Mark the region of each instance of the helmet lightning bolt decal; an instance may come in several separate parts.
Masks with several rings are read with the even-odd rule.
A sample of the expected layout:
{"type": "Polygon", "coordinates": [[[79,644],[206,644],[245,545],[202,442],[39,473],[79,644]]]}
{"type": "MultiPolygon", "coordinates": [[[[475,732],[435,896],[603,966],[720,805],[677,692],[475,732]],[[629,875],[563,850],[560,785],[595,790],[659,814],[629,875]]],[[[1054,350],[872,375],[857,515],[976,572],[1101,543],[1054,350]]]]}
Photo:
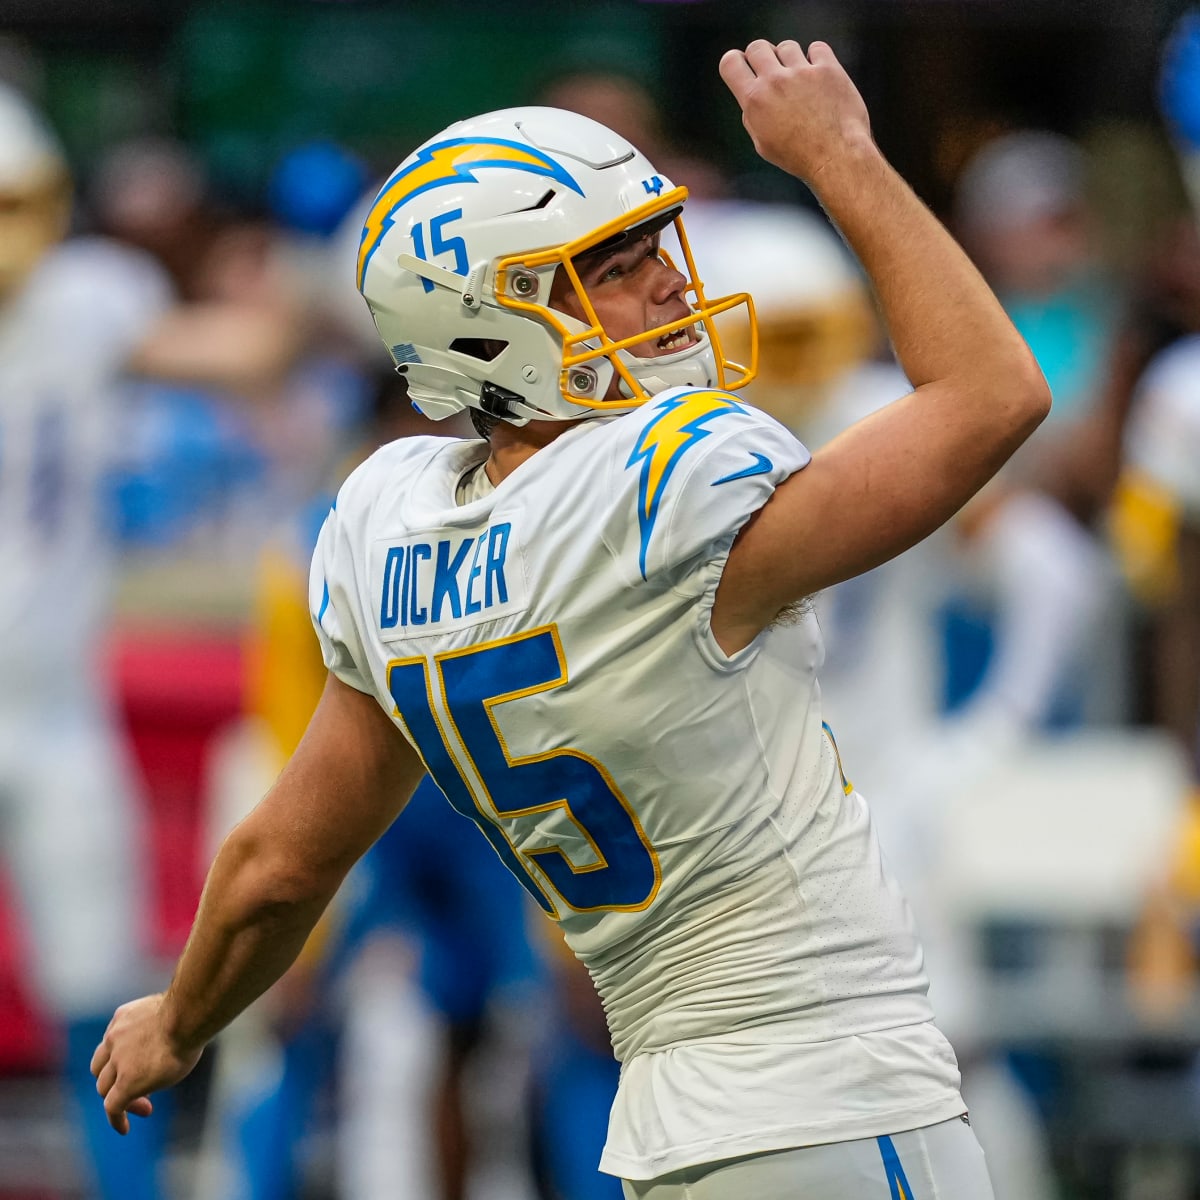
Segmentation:
{"type": "Polygon", "coordinates": [[[656,415],[642,431],[626,464],[627,469],[640,464],[638,515],[641,535],[640,562],[641,575],[645,578],[648,548],[666,486],[676,466],[687,450],[709,435],[707,423],[724,413],[742,411],[741,406],[727,394],[714,391],[696,391],[668,399],[655,406],[656,415]]]}
{"type": "Polygon", "coordinates": [[[890,1193],[890,1200],[918,1200],[912,1190],[891,1137],[883,1136],[877,1138],[890,1193]]]}
{"type": "Polygon", "coordinates": [[[503,139],[461,138],[445,140],[423,148],[393,174],[380,191],[365,221],[358,254],[357,283],[361,291],[367,265],[386,232],[394,222],[397,210],[416,196],[430,189],[450,184],[478,182],[474,171],[485,168],[509,168],[551,178],[583,196],[582,189],[558,161],[529,145],[503,139]]]}

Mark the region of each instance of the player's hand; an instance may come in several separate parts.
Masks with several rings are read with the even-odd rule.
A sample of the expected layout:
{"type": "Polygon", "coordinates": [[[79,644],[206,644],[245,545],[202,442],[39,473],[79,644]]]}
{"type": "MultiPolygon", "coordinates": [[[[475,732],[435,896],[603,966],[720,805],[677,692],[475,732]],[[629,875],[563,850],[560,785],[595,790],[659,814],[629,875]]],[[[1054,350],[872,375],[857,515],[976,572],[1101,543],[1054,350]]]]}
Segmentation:
{"type": "Polygon", "coordinates": [[[117,1009],[91,1062],[91,1070],[110,1125],[123,1136],[129,1132],[128,1113],[146,1118],[154,1110],[148,1094],[176,1084],[191,1071],[200,1057],[202,1047],[192,1052],[181,1052],[166,1035],[161,1017],[162,995],[156,994],[130,1002],[117,1009]]]}
{"type": "Polygon", "coordinates": [[[744,50],[729,50],[721,59],[719,72],[742,109],[743,122],[762,158],[811,184],[831,161],[853,148],[872,146],[868,111],[858,91],[827,43],[813,42],[807,55],[797,42],[788,40],[777,44],[757,39],[744,50]]]}

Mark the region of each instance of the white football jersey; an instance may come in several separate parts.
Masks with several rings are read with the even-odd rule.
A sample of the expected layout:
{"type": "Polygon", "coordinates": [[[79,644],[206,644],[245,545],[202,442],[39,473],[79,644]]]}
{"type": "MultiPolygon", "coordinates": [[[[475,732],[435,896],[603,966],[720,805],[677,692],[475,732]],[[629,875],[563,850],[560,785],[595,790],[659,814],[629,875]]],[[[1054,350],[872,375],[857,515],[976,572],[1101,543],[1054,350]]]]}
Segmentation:
{"type": "Polygon", "coordinates": [[[96,623],[104,607],[111,559],[101,522],[101,485],[116,435],[116,383],[129,356],[170,300],[169,286],[160,268],[145,256],[101,239],[76,239],[47,253],[22,290],[0,309],[0,555],[6,567],[0,579],[0,675],[6,688],[20,691],[31,686],[77,687],[90,659],[96,623]]]}
{"type": "Polygon", "coordinates": [[[324,525],[314,560],[310,595],[327,664],[345,683],[375,696],[415,746],[452,805],[477,825],[587,965],[602,997],[623,1075],[603,1167],[642,1179],[691,1161],[906,1128],[962,1112],[952,1054],[931,1028],[921,956],[904,902],[882,866],[865,805],[846,782],[820,708],[816,674],[823,652],[816,620],[804,610],[728,658],[713,639],[708,619],[727,554],[739,529],[810,456],[783,425],[723,392],[674,388],[624,416],[580,422],[540,450],[486,495],[458,506],[458,482],[486,458],[486,443],[413,437],[384,446],[348,479],[324,525]],[[804,1049],[834,1043],[852,1053],[820,1059],[831,1078],[804,1049]],[[912,1089],[908,1064],[929,1058],[938,1060],[912,1089]],[[748,1093],[781,1105],[764,1119],[748,1093]]]}

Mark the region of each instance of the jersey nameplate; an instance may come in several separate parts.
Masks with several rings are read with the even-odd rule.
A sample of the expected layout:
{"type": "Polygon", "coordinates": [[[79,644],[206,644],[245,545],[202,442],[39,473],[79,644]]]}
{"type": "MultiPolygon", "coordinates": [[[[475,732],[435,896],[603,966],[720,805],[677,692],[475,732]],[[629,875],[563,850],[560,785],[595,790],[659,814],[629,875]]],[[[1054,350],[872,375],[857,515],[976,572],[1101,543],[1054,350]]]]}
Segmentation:
{"type": "Polygon", "coordinates": [[[525,609],[526,603],[525,583],[519,548],[509,521],[489,526],[477,534],[458,534],[451,537],[415,534],[401,542],[385,538],[375,544],[372,578],[378,603],[377,616],[382,641],[390,641],[445,632],[525,609]]]}

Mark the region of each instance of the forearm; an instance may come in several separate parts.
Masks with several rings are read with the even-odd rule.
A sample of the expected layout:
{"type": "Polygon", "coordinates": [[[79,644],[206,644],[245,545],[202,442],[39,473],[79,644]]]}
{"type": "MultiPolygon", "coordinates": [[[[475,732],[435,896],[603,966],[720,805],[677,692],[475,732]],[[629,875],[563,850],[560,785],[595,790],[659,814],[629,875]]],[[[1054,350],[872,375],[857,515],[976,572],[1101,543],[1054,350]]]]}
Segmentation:
{"type": "Polygon", "coordinates": [[[1007,386],[1020,390],[1038,377],[1035,361],[991,291],[965,253],[866,137],[848,143],[844,152],[824,163],[811,182],[811,187],[869,274],[900,365],[915,388],[939,380],[954,381],[965,403],[978,395],[989,401],[1007,386]]]}
{"type": "Polygon", "coordinates": [[[350,868],[394,820],[425,771],[422,763],[374,699],[329,676],[322,697],[296,752],[262,802],[229,834],[210,870],[193,929],[162,1005],[163,1032],[176,1047],[197,1049],[286,972],[350,868]]]}
{"type": "Polygon", "coordinates": [[[267,387],[277,384],[295,361],[301,344],[300,323],[294,314],[251,304],[214,304],[183,306],[163,318],[133,355],[129,365],[132,371],[153,377],[239,389],[267,387]]]}
{"type": "Polygon", "coordinates": [[[162,1010],[164,1032],[181,1051],[198,1050],[281,977],[301,951],[308,936],[333,894],[332,883],[302,885],[265,866],[238,829],[225,842],[209,873],[193,928],[165,997],[162,1010]]]}
{"type": "Polygon", "coordinates": [[[194,1067],[206,1042],[276,981],[296,958],[318,918],[353,864],[394,820],[423,773],[424,765],[374,698],[351,688],[331,674],[303,738],[273,788],[225,840],[209,873],[193,929],[167,992],[135,1000],[117,1009],[91,1065],[110,1124],[120,1133],[128,1133],[130,1113],[146,1117],[152,1112],[150,1093],[177,1083],[194,1067]]]}

